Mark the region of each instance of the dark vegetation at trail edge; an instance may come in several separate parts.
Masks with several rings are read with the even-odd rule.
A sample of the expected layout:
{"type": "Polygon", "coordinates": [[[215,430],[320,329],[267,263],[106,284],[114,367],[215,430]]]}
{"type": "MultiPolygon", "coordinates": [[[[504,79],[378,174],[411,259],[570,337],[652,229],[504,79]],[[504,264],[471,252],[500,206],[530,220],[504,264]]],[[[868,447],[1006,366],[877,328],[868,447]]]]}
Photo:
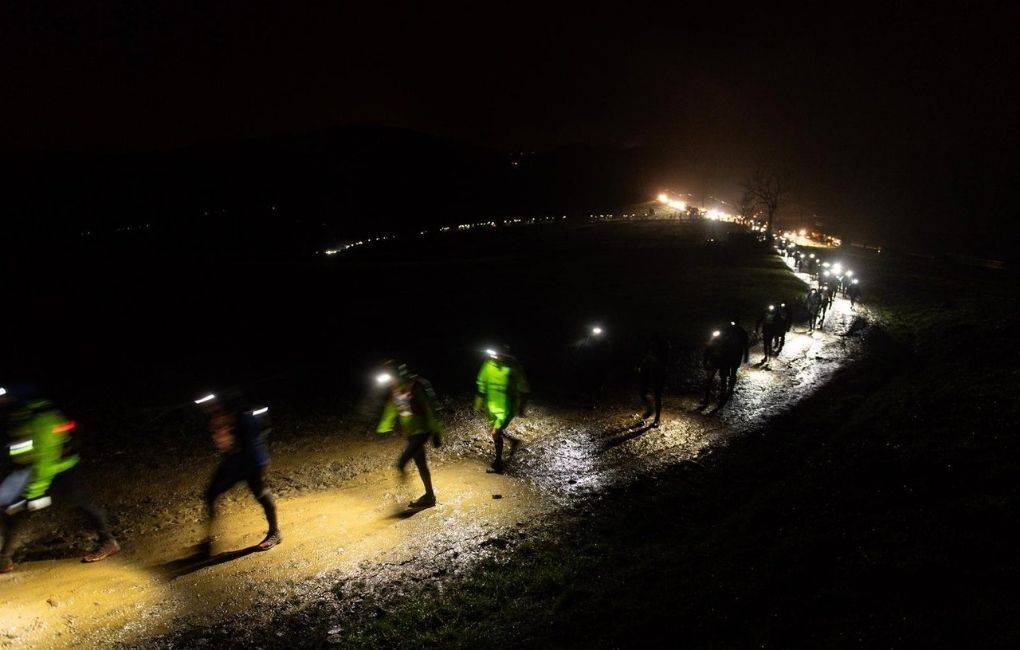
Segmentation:
{"type": "Polygon", "coordinates": [[[1016,395],[1018,354],[1010,341],[1018,323],[1011,277],[925,267],[914,261],[868,259],[876,274],[871,299],[883,318],[853,335],[866,337],[866,353],[818,392],[767,426],[693,463],[687,463],[577,508],[532,537],[506,536],[492,557],[462,575],[404,586],[399,592],[358,594],[357,585],[337,585],[334,595],[280,614],[267,629],[192,631],[182,639],[288,647],[333,644],[363,647],[474,646],[627,646],[637,642],[719,647],[861,646],[870,647],[1015,647],[1020,637],[1017,621],[1016,484],[1020,458],[1013,433],[1020,418],[1016,395]]]}

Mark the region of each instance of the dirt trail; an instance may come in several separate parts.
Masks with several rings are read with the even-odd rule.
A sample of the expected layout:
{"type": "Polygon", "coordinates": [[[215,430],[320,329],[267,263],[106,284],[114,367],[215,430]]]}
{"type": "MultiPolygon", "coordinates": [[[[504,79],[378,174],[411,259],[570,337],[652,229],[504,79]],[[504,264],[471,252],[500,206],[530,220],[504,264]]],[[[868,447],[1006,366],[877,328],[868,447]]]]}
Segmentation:
{"type": "Polygon", "coordinates": [[[281,526],[286,536],[283,544],[270,552],[246,554],[246,550],[261,539],[265,527],[258,507],[230,508],[222,518],[216,556],[204,564],[181,558],[182,550],[198,541],[198,529],[175,530],[130,541],[121,555],[98,565],[85,565],[70,560],[34,562],[4,579],[3,628],[8,641],[60,644],[85,641],[96,644],[159,633],[191,614],[203,619],[244,609],[267,595],[274,595],[327,569],[355,568],[363,561],[399,562],[403,557],[431,551],[450,529],[467,539],[484,535],[491,527],[532,517],[544,501],[527,484],[505,477],[486,474],[480,462],[466,460],[448,463],[435,469],[435,482],[442,487],[444,498],[441,506],[409,517],[403,507],[419,487],[410,481],[402,487],[391,471],[378,471],[358,478],[335,492],[310,494],[283,500],[280,505],[281,526]]]}
{"type": "Polygon", "coordinates": [[[804,333],[799,327],[789,335],[781,358],[765,369],[754,365],[762,357],[759,349],[752,353],[751,364],[742,369],[735,398],[719,414],[707,415],[694,411],[696,396],[668,398],[660,429],[635,428],[633,405],[611,405],[597,414],[537,406],[531,414],[514,425],[525,443],[515,459],[511,476],[486,475],[481,459],[454,459],[434,465],[433,473],[440,504],[412,515],[402,507],[421,490],[413,469],[403,485],[389,468],[366,472],[327,490],[303,492],[279,500],[284,544],[266,553],[245,552],[265,533],[260,509],[245,498],[224,506],[214,560],[200,564],[181,555],[200,538],[198,525],[185,525],[123,540],[124,553],[98,565],[84,565],[72,560],[37,561],[19,565],[17,572],[0,578],[0,645],[32,645],[36,647],[90,646],[138,642],[186,625],[211,624],[242,612],[254,616],[296,603],[324,576],[367,574],[386,564],[399,564],[424,555],[455,571],[499,533],[544,518],[573,499],[579,499],[666,464],[692,460],[738,432],[757,425],[817,387],[851,354],[853,342],[841,337],[855,315],[844,300],[838,299],[826,323],[827,332],[804,333]]]}

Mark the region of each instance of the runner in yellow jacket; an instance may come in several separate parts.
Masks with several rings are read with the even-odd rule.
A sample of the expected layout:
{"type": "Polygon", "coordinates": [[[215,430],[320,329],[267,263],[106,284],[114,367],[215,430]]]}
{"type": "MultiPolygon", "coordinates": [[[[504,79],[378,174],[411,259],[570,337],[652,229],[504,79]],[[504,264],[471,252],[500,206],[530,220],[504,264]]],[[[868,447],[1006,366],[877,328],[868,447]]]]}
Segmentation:
{"type": "Polygon", "coordinates": [[[3,545],[0,549],[0,574],[13,570],[15,554],[22,545],[24,524],[33,512],[46,508],[54,502],[74,506],[82,513],[99,539],[97,547],[82,559],[86,562],[97,562],[117,553],[121,549],[110,531],[103,511],[93,504],[79,474],[77,467],[80,457],[75,453],[71,435],[76,423],[67,419],[47,400],[34,398],[20,403],[0,388],[0,402],[16,405],[17,409],[12,418],[10,456],[14,464],[20,467],[5,478],[0,485],[0,514],[5,520],[3,545]]]}
{"type": "Polygon", "coordinates": [[[480,411],[484,406],[488,419],[495,447],[495,458],[489,470],[490,473],[502,473],[504,469],[503,455],[504,437],[511,442],[510,458],[520,443],[519,439],[507,434],[506,430],[514,417],[523,413],[530,390],[525,374],[516,359],[509,354],[509,348],[505,346],[499,349],[486,349],[487,358],[481,366],[476,381],[475,411],[480,411]]]}

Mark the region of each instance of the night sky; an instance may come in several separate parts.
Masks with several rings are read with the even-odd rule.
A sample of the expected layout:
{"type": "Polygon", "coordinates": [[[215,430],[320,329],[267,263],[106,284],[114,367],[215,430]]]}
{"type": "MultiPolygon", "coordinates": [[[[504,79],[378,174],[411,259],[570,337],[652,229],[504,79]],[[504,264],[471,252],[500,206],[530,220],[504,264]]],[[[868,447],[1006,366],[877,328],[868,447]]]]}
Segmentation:
{"type": "Polygon", "coordinates": [[[672,161],[647,183],[737,199],[740,181],[758,161],[779,161],[797,180],[796,202],[787,213],[815,214],[853,234],[876,238],[919,228],[928,234],[1005,228],[1015,237],[1012,169],[1017,145],[1015,72],[1017,12],[1004,3],[984,3],[943,14],[928,3],[913,6],[845,4],[836,14],[822,2],[811,10],[733,7],[728,13],[712,13],[702,5],[585,4],[568,8],[517,3],[307,3],[217,3],[152,0],[148,2],[5,3],[0,10],[0,51],[4,73],[0,91],[0,147],[7,149],[134,151],[175,148],[217,139],[307,132],[340,124],[372,123],[399,126],[506,150],[542,150],[573,143],[666,148],[672,161]]]}

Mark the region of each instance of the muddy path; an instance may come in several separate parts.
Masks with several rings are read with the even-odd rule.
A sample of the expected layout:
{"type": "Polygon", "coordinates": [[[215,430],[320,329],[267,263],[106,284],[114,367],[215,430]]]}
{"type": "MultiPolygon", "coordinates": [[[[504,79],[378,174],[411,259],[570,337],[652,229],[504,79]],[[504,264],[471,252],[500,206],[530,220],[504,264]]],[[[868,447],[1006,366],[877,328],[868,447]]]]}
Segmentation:
{"type": "Polygon", "coordinates": [[[210,561],[194,561],[187,553],[202,535],[197,507],[170,515],[174,525],[142,527],[123,539],[124,552],[99,565],[84,565],[71,558],[35,561],[19,565],[17,572],[0,578],[0,645],[49,647],[145,644],[182,629],[240,620],[257,623],[284,607],[296,607],[316,593],[344,580],[369,581],[377,588],[399,588],[392,568],[426,558],[436,572],[455,573],[490,551],[492,542],[509,531],[526,534],[529,527],[554,522],[557,511],[669,464],[692,462],[741,432],[759,426],[823,384],[839,366],[855,355],[857,339],[843,336],[863,310],[852,311],[846,301],[838,298],[822,333],[793,329],[781,356],[767,367],[755,365],[761,358],[760,346],[752,352],[751,363],[741,370],[735,396],[718,414],[695,411],[699,395],[667,396],[660,429],[641,428],[635,401],[620,395],[597,412],[563,409],[538,400],[527,416],[514,423],[514,432],[524,440],[506,476],[486,474],[482,423],[461,417],[450,428],[469,427],[483,443],[455,452],[433,453],[433,477],[439,500],[438,506],[412,514],[403,507],[422,490],[413,470],[402,483],[388,465],[396,455],[400,442],[344,441],[344,457],[360,459],[357,473],[339,472],[330,484],[288,478],[299,467],[327,467],[336,462],[335,448],[277,450],[271,481],[277,488],[284,544],[266,553],[249,552],[265,533],[260,509],[238,488],[223,504],[215,555],[210,561]]]}

